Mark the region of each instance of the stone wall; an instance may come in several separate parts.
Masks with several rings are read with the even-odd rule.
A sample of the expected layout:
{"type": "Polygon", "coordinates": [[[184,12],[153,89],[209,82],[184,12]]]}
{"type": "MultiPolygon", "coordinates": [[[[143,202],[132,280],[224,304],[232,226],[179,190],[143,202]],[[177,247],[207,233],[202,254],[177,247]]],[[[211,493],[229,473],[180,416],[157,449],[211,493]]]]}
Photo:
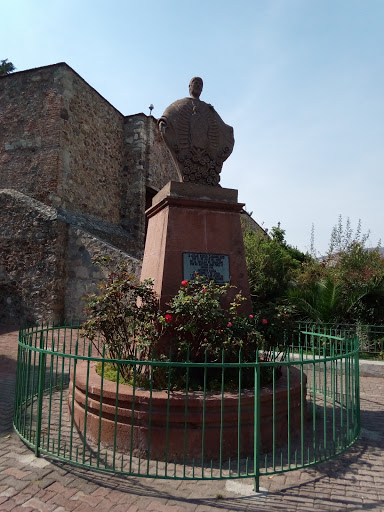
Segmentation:
{"type": "Polygon", "coordinates": [[[0,323],[29,323],[41,320],[61,320],[81,317],[84,304],[82,297],[97,290],[97,284],[106,274],[92,261],[99,255],[109,255],[115,263],[128,260],[133,274],[139,275],[146,233],[145,209],[149,204],[149,198],[169,181],[178,179],[177,170],[159,133],[155,119],[142,114],[125,117],[64,62],[54,65],[10,74],[0,78],[0,188],[1,192],[0,237],[0,323]]]}
{"type": "Polygon", "coordinates": [[[241,213],[241,225],[243,230],[247,230],[259,233],[265,237],[265,238],[269,238],[267,231],[266,231],[252,218],[250,214],[243,209],[241,213]]]}
{"type": "Polygon", "coordinates": [[[65,63],[11,74],[0,78],[0,188],[14,189],[62,211],[94,217],[120,226],[127,232],[120,240],[123,245],[118,247],[138,257],[143,254],[146,226],[144,213],[147,203],[147,189],[158,191],[170,180],[178,180],[178,173],[166,146],[159,133],[156,120],[151,116],[141,114],[125,117],[117,110],[65,63]]]}
{"type": "Polygon", "coordinates": [[[68,232],[66,222],[59,216],[54,208],[48,206],[14,190],[0,190],[0,324],[19,324],[32,323],[40,319],[58,321],[63,318],[64,310],[64,299],[66,280],[65,258],[68,232]]]}
{"type": "Polygon", "coordinates": [[[123,131],[124,117],[80,77],[66,66],[58,67],[56,81],[62,92],[62,109],[61,114],[63,118],[60,142],[60,168],[57,192],[57,196],[53,198],[55,205],[67,210],[92,215],[117,224],[120,222],[120,195],[119,178],[123,163],[123,142],[122,135],[123,131]]]}
{"type": "Polygon", "coordinates": [[[67,271],[65,305],[65,318],[68,320],[78,319],[82,320],[85,316],[82,309],[85,305],[85,298],[91,293],[97,293],[98,284],[106,278],[110,270],[116,267],[116,264],[123,261],[128,263],[131,274],[139,278],[141,269],[141,261],[136,259],[117,249],[112,245],[102,240],[97,238],[83,229],[74,226],[70,226],[69,231],[67,251],[67,271]],[[109,264],[103,265],[94,262],[103,257],[109,257],[109,264]]]}
{"type": "Polygon", "coordinates": [[[57,193],[60,165],[60,138],[64,123],[61,113],[63,99],[55,82],[55,68],[48,67],[0,77],[0,188],[15,189],[46,204],[51,204],[51,195],[57,193]]]}
{"type": "Polygon", "coordinates": [[[74,216],[64,217],[57,210],[16,191],[3,189],[0,193],[0,248],[0,324],[29,324],[38,321],[58,321],[77,319],[84,319],[83,309],[85,304],[84,298],[90,293],[97,293],[98,285],[119,262],[128,262],[132,275],[140,276],[141,262],[79,226],[73,225],[74,216]],[[110,257],[110,264],[105,266],[94,263],[96,259],[106,256],[110,257]]]}
{"type": "Polygon", "coordinates": [[[123,159],[122,140],[124,117],[68,66],[64,63],[16,73],[0,78],[0,167],[1,171],[0,188],[10,188],[18,190],[48,205],[97,216],[116,223],[120,221],[119,182],[123,159]]]}
{"type": "Polygon", "coordinates": [[[155,193],[162,189],[170,180],[179,181],[178,172],[157,127],[157,120],[151,116],[147,117],[144,113],[125,117],[124,130],[124,165],[121,180],[121,205],[122,211],[121,224],[134,239],[137,250],[131,252],[137,257],[142,258],[144,249],[146,226],[145,211],[148,206],[148,190],[155,193]]]}

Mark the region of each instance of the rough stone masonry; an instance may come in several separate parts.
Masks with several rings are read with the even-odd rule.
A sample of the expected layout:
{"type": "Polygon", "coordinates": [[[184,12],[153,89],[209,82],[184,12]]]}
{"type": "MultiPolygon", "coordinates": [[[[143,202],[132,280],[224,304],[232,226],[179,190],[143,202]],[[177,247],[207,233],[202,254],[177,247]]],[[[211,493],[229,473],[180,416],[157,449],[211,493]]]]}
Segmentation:
{"type": "Polygon", "coordinates": [[[84,304],[82,298],[94,288],[103,276],[103,270],[93,264],[94,257],[108,254],[114,261],[129,260],[133,274],[139,275],[145,237],[145,210],[154,194],[171,179],[178,179],[177,172],[159,133],[154,119],[143,114],[124,116],[102,97],[65,63],[5,75],[0,80],[0,323],[33,323],[41,319],[58,321],[81,317],[84,304]]]}

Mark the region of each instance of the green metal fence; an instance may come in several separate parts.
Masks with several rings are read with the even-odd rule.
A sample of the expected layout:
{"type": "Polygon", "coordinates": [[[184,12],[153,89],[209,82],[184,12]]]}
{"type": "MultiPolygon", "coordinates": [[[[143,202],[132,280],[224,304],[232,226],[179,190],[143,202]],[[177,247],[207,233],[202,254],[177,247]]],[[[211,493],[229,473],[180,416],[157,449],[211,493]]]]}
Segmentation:
{"type": "Polygon", "coordinates": [[[327,334],[340,337],[352,337],[357,334],[359,340],[360,354],[365,355],[369,354],[378,357],[384,357],[384,325],[370,325],[358,323],[354,324],[340,324],[328,323],[318,324],[310,322],[301,322],[299,325],[299,330],[304,330],[327,334]]]}
{"type": "Polygon", "coordinates": [[[191,479],[253,478],[258,491],[260,477],[310,466],[334,457],[349,448],[358,437],[360,429],[358,342],[356,337],[346,338],[304,331],[300,333],[300,343],[269,354],[267,361],[261,351],[256,353],[254,362],[243,362],[240,352],[238,362],[227,363],[224,351],[219,361],[202,363],[169,361],[113,360],[117,373],[117,382],[113,383],[105,378],[108,366],[105,347],[92,344],[82,337],[79,328],[72,327],[39,327],[20,331],[18,353],[17,382],[14,415],[14,427],[18,434],[35,452],[36,456],[45,455],[76,465],[105,472],[156,478],[191,479]],[[131,369],[132,380],[130,385],[120,384],[119,379],[123,365],[131,369]],[[155,390],[156,374],[165,383],[162,391],[155,390]],[[197,373],[200,377],[200,386],[193,385],[193,377],[197,373]],[[262,383],[265,375],[269,375],[269,384],[262,383]],[[143,388],[143,375],[147,382],[143,388]]]}

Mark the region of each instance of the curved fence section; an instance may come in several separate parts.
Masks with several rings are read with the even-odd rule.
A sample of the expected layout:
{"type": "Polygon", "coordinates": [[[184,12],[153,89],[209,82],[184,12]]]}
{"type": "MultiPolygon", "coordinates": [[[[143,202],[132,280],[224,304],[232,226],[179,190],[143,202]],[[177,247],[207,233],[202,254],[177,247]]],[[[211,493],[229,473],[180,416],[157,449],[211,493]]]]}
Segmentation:
{"type": "Polygon", "coordinates": [[[299,331],[308,331],[342,337],[350,337],[357,336],[359,340],[360,355],[366,357],[372,356],[378,358],[384,359],[384,325],[370,325],[358,323],[352,324],[345,324],[341,323],[337,324],[333,323],[323,323],[319,324],[312,322],[299,322],[298,327],[299,331]]]}
{"type": "Polygon", "coordinates": [[[244,362],[240,351],[237,362],[226,362],[226,353],[212,363],[207,358],[201,363],[166,360],[132,360],[108,359],[106,346],[94,344],[83,338],[79,327],[36,327],[20,331],[14,421],[14,427],[20,436],[35,452],[36,456],[43,454],[73,464],[105,472],[157,478],[189,479],[254,478],[257,490],[260,476],[293,470],[318,463],[338,455],[354,443],[360,432],[358,340],[304,331],[295,344],[272,351],[259,351],[252,362],[244,362]]]}

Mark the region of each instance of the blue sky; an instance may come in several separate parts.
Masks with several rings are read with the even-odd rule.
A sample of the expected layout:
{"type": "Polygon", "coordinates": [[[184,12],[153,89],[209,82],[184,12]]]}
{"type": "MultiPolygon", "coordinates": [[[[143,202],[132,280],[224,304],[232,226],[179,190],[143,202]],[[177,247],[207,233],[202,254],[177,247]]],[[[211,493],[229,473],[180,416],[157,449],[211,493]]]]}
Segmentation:
{"type": "Polygon", "coordinates": [[[302,250],[309,249],[312,222],[315,226],[315,245],[320,253],[326,251],[332,227],[337,223],[339,215],[350,218],[354,228],[361,218],[363,231],[371,230],[371,246],[384,239],[383,206],[384,184],[384,0],[209,0],[192,2],[183,0],[102,0],[3,0],[1,12],[4,21],[0,35],[0,59],[9,58],[19,71],[64,61],[125,115],[148,111],[148,104],[154,103],[153,115],[158,118],[172,101],[188,95],[188,81],[193,76],[201,76],[205,82],[201,99],[213,105],[226,123],[234,127],[235,149],[222,170],[221,186],[239,189],[239,199],[263,227],[270,228],[280,221],[288,242],[302,250]]]}

